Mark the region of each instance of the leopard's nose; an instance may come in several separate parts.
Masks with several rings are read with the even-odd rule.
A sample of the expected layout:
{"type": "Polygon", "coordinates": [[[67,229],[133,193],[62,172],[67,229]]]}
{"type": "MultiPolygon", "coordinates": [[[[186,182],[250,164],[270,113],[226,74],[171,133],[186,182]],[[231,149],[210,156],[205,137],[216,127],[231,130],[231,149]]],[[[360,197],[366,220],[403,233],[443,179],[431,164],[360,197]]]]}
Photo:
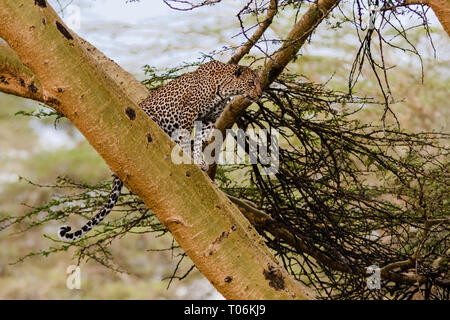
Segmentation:
{"type": "Polygon", "coordinates": [[[258,84],[256,88],[257,99],[258,98],[262,95],[262,90],[260,85],[258,84]]]}
{"type": "Polygon", "coordinates": [[[257,100],[258,100],[260,96],[255,93],[252,94],[247,96],[247,100],[248,99],[253,102],[257,102],[257,100]]]}
{"type": "Polygon", "coordinates": [[[261,95],[262,95],[262,91],[260,87],[261,86],[257,86],[257,87],[252,97],[254,100],[258,100],[261,95]]]}

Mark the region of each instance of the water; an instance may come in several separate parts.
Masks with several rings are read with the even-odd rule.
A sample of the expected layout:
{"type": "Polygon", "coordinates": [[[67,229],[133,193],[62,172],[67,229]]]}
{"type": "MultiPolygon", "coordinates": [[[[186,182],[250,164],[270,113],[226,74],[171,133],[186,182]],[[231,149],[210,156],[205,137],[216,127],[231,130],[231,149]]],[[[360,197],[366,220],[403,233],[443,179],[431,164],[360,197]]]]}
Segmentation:
{"type": "MultiPolygon", "coordinates": [[[[76,31],[79,35],[87,40],[120,65],[139,79],[143,79],[142,65],[148,64],[160,68],[173,67],[185,61],[193,61],[199,57],[199,52],[207,53],[219,49],[223,46],[224,34],[223,30],[233,29],[237,30],[237,21],[228,18],[234,15],[234,5],[224,3],[217,7],[219,10],[213,14],[207,8],[184,12],[172,10],[161,1],[145,1],[129,3],[116,0],[108,0],[86,1],[70,1],[72,6],[76,5],[77,10],[70,10],[69,6],[61,15],[64,21],[76,31]],[[73,24],[75,16],[79,16],[79,23],[73,24]],[[217,33],[213,28],[218,28],[217,33]]],[[[242,38],[237,38],[227,44],[237,45],[242,38]]],[[[58,10],[57,0],[49,2],[58,10]]]]}
{"type": "MultiPolygon", "coordinates": [[[[178,11],[171,9],[160,0],[145,0],[129,3],[124,0],[69,0],[63,1],[51,0],[50,2],[56,10],[64,9],[60,14],[65,22],[76,32],[95,46],[140,80],[144,77],[142,66],[147,64],[160,68],[172,67],[180,64],[184,61],[194,61],[204,53],[208,54],[225,46],[237,46],[246,39],[240,34],[240,27],[236,15],[241,8],[243,2],[234,0],[223,0],[220,4],[188,11],[178,11]]],[[[336,40],[355,46],[358,42],[355,32],[350,33],[331,30],[330,26],[338,20],[331,18],[316,31],[313,41],[302,49],[306,54],[327,57],[341,57],[349,54],[348,50],[336,48],[336,40]],[[340,37],[336,38],[336,33],[340,33],[340,37]]],[[[426,37],[422,36],[415,45],[425,58],[433,58],[434,53],[426,37]]],[[[444,57],[450,48],[449,42],[433,34],[438,55],[444,57]]],[[[395,63],[407,64],[412,62],[417,65],[417,57],[411,54],[397,51],[395,63]]],[[[417,18],[406,15],[398,18],[406,27],[420,22],[417,18]]],[[[288,20],[278,21],[277,33],[286,33],[291,24],[288,20]]],[[[439,22],[431,11],[429,19],[431,26],[439,26],[439,22]]],[[[233,53],[229,51],[214,58],[224,61],[233,53]]],[[[277,38],[276,33],[270,29],[266,32],[268,39],[277,38]]],[[[294,12],[283,13],[285,17],[294,16],[294,12]]],[[[279,45],[269,44],[273,50],[279,45]]]]}

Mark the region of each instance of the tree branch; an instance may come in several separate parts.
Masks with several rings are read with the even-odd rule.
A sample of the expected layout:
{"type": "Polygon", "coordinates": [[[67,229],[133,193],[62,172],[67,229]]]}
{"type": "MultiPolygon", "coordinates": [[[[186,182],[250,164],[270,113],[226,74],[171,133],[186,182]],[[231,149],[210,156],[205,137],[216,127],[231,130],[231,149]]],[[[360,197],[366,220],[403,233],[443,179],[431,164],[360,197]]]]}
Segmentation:
{"type": "Polygon", "coordinates": [[[382,11],[395,10],[396,8],[414,5],[426,5],[430,7],[433,11],[437,17],[442,26],[448,35],[450,36],[450,2],[447,0],[399,0],[393,5],[382,8],[382,11]]]}
{"type": "Polygon", "coordinates": [[[426,0],[426,4],[430,7],[432,8],[432,9],[436,15],[442,26],[449,36],[450,36],[450,1],[446,0],[426,0]]]}
{"type": "MultiPolygon", "coordinates": [[[[280,48],[269,61],[262,72],[261,77],[261,87],[264,92],[270,85],[281,73],[287,65],[296,55],[307,39],[315,29],[341,0],[320,0],[310,6],[308,10],[294,26],[288,35],[286,40],[280,48]]],[[[226,130],[232,127],[246,109],[253,102],[243,97],[237,97],[229,103],[222,114],[216,122],[214,126],[224,134],[226,130]]],[[[208,174],[212,179],[215,175],[216,165],[212,164],[208,170],[208,174]]]]}
{"type": "Polygon", "coordinates": [[[405,5],[418,5],[427,4],[427,0],[402,0],[401,2],[405,5]]]}
{"type": "MultiPolygon", "coordinates": [[[[45,92],[35,74],[24,64],[13,50],[5,42],[0,42],[0,91],[22,97],[31,99],[45,103],[53,107],[54,99],[45,95],[45,92]]],[[[130,74],[122,68],[87,41],[75,35],[80,44],[104,72],[109,78],[122,88],[125,93],[137,104],[146,98],[148,94],[146,87],[130,74]]]]}
{"type": "Polygon", "coordinates": [[[241,46],[237,52],[232,56],[228,62],[230,64],[236,64],[247,54],[248,54],[251,49],[257,42],[271,24],[275,15],[276,15],[278,7],[278,0],[271,0],[267,12],[266,17],[263,22],[260,23],[257,30],[254,33],[243,46],[241,46]]]}
{"type": "Polygon", "coordinates": [[[39,81],[30,69],[26,67],[15,53],[6,43],[0,42],[0,91],[22,97],[32,99],[37,101],[44,102],[44,95],[42,87],[39,81]]]}

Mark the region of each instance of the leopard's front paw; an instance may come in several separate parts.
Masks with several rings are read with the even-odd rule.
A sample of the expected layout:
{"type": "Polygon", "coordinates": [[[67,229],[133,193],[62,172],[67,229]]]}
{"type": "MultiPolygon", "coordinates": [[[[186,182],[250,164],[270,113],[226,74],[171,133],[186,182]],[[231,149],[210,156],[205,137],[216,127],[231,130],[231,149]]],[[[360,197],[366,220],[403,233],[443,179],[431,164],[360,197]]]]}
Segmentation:
{"type": "Polygon", "coordinates": [[[206,161],[202,159],[199,164],[197,164],[202,171],[207,171],[209,167],[209,166],[206,162],[206,161]]]}
{"type": "Polygon", "coordinates": [[[194,164],[195,164],[203,171],[207,171],[209,167],[209,166],[200,154],[194,154],[193,159],[194,164]]]}

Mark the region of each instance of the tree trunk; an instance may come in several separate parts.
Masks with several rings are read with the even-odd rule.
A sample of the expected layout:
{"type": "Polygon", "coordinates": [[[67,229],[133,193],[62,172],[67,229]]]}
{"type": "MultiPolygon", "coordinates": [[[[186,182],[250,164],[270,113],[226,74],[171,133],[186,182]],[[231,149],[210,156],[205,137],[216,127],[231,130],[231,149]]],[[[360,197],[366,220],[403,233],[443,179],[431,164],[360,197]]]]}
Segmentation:
{"type": "MultiPolygon", "coordinates": [[[[289,275],[278,263],[255,230],[232,203],[212,184],[210,179],[194,165],[174,165],[170,157],[174,142],[135,104],[142,99],[142,89],[133,92],[133,84],[121,83],[110,76],[112,71],[106,67],[103,58],[87,51],[88,45],[65,25],[46,1],[27,1],[5,0],[0,2],[0,36],[4,39],[33,76],[28,74],[29,80],[36,80],[36,99],[51,105],[70,120],[80,131],[133,193],[137,194],[168,228],[176,240],[199,269],[226,299],[312,299],[307,289],[289,275]]],[[[26,96],[30,94],[19,87],[14,87],[8,92],[26,96]]],[[[126,77],[126,73],[116,69],[119,74],[126,77]]],[[[6,86],[0,86],[0,90],[7,91],[6,86]]]]}
{"type": "Polygon", "coordinates": [[[449,36],[450,36],[450,0],[427,0],[426,2],[432,9],[436,15],[442,26],[449,36]]]}

